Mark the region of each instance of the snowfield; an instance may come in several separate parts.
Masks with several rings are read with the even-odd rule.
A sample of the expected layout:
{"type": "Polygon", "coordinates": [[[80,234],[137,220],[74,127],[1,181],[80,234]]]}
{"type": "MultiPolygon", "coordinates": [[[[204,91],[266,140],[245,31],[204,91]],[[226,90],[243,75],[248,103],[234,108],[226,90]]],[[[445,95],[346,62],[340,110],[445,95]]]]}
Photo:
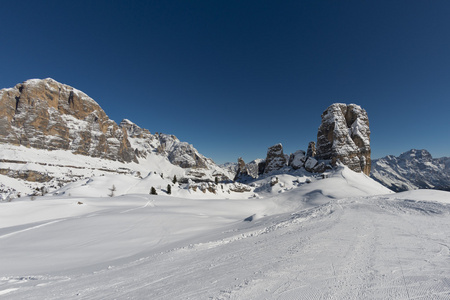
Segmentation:
{"type": "Polygon", "coordinates": [[[300,176],[282,174],[266,178],[254,182],[254,191],[227,198],[228,193],[214,195],[213,199],[203,199],[209,193],[192,193],[184,189],[176,189],[172,196],[148,195],[149,185],[156,183],[156,178],[126,179],[120,175],[108,175],[70,184],[52,195],[34,198],[24,197],[0,204],[0,299],[450,299],[450,192],[421,190],[394,194],[366,176],[341,167],[324,179],[308,180],[300,176]],[[117,185],[117,197],[104,197],[111,184],[117,185]]]}

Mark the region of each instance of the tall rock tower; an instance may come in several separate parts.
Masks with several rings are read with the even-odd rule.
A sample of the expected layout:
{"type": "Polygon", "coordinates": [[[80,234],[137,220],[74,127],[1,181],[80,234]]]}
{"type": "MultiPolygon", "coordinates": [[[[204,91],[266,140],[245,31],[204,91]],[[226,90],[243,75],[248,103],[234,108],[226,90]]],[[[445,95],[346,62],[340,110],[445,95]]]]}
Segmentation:
{"type": "Polygon", "coordinates": [[[335,103],[328,107],[322,114],[322,122],[319,128],[317,136],[317,158],[321,160],[329,160],[333,166],[340,162],[357,172],[362,172],[369,176],[371,168],[371,160],[369,120],[366,111],[356,104],[349,104],[335,103]]]}

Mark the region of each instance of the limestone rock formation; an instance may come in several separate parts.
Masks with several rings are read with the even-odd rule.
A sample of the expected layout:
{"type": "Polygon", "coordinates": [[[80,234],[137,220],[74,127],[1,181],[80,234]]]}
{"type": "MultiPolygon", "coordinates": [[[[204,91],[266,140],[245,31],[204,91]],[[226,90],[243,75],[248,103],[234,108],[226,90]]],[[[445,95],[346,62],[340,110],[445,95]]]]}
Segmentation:
{"type": "Polygon", "coordinates": [[[282,168],[287,165],[287,161],[286,157],[283,152],[282,144],[276,144],[276,145],[269,147],[267,153],[266,160],[266,164],[265,168],[264,173],[268,173],[282,168]]]}
{"type": "Polygon", "coordinates": [[[242,157],[239,157],[238,159],[236,175],[234,178],[235,181],[240,181],[244,180],[249,177],[249,173],[246,165],[242,157]]]}
{"type": "Polygon", "coordinates": [[[265,167],[266,163],[265,160],[261,159],[255,159],[247,164],[247,169],[249,173],[249,175],[253,178],[258,178],[258,176],[263,174],[264,172],[265,167]]]}
{"type": "Polygon", "coordinates": [[[33,79],[17,85],[13,88],[0,90],[0,143],[8,143],[14,145],[22,145],[28,147],[52,150],[63,149],[78,154],[127,162],[136,161],[136,157],[129,143],[126,131],[118,126],[115,122],[110,119],[95,101],[84,93],[67,85],[59,83],[52,79],[48,78],[43,80],[33,79]]]}
{"type": "Polygon", "coordinates": [[[316,154],[316,149],[315,142],[311,141],[308,145],[308,147],[306,155],[308,157],[315,157],[317,153],[316,154]]]}
{"type": "MultiPolygon", "coordinates": [[[[125,119],[119,125],[126,130],[131,146],[134,150],[137,157],[144,158],[151,154],[156,154],[167,157],[170,162],[175,165],[187,169],[210,169],[215,168],[217,171],[214,176],[219,177],[219,180],[229,180],[228,176],[223,173],[220,169],[211,159],[207,158],[201,154],[190,144],[185,142],[181,142],[177,137],[173,135],[157,133],[152,134],[146,129],[141,128],[129,120],[125,119]]],[[[192,171],[192,174],[201,174],[201,172],[192,171]]],[[[198,176],[194,176],[193,179],[198,178],[198,176]]]]}
{"type": "Polygon", "coordinates": [[[186,142],[181,142],[173,135],[163,134],[159,134],[159,141],[160,147],[158,148],[158,152],[167,155],[168,159],[172,164],[177,165],[183,168],[194,168],[199,169],[204,168],[208,168],[208,165],[212,165],[215,163],[210,159],[208,159],[199,153],[193,146],[186,142]]]}
{"type": "Polygon", "coordinates": [[[303,150],[299,150],[294,153],[290,155],[289,164],[294,170],[300,169],[300,168],[304,167],[306,159],[305,153],[303,150]]]}
{"type": "Polygon", "coordinates": [[[317,138],[317,159],[330,161],[333,166],[340,162],[357,172],[363,172],[369,176],[371,167],[370,151],[370,133],[368,117],[366,111],[356,104],[348,104],[336,103],[327,108],[322,115],[322,122],[319,128],[317,138]]]}
{"type": "Polygon", "coordinates": [[[304,165],[305,169],[309,172],[313,172],[315,167],[318,165],[318,161],[314,158],[312,157],[308,157],[304,165]]]}
{"type": "Polygon", "coordinates": [[[237,165],[238,169],[237,172],[244,175],[248,175],[248,173],[245,162],[244,161],[241,156],[240,158],[239,156],[238,161],[238,167],[237,165]]]}
{"type": "Polygon", "coordinates": [[[240,157],[238,160],[237,166],[236,175],[234,178],[235,181],[244,182],[248,180],[254,179],[260,177],[258,176],[264,173],[265,165],[265,161],[261,159],[257,159],[250,162],[246,164],[242,158],[240,157]]]}
{"type": "Polygon", "coordinates": [[[131,138],[152,139],[152,136],[149,130],[145,129],[142,128],[137,125],[131,121],[127,119],[123,119],[119,125],[120,127],[125,129],[127,132],[129,138],[131,138]]]}

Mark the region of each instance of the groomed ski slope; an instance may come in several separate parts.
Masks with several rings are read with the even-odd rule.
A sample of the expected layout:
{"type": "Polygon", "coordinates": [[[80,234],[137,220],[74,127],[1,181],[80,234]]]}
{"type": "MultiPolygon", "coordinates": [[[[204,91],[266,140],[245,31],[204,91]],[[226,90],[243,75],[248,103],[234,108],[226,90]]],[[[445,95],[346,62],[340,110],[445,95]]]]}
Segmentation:
{"type": "MultiPolygon", "coordinates": [[[[357,174],[345,168],[341,168],[329,177],[285,191],[275,189],[260,194],[263,199],[194,199],[138,194],[107,198],[53,196],[2,203],[0,209],[0,299],[450,299],[450,192],[423,190],[393,194],[362,174],[357,174]]],[[[280,180],[287,180],[288,176],[279,176],[280,180]]]]}

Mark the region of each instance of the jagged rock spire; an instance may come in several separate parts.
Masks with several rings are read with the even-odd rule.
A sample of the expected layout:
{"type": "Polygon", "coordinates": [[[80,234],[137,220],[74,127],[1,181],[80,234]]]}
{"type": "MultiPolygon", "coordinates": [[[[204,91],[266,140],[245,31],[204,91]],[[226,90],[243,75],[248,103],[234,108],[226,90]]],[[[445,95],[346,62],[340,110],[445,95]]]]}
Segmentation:
{"type": "Polygon", "coordinates": [[[367,175],[370,175],[371,164],[370,151],[370,137],[369,120],[366,111],[356,104],[348,104],[336,103],[328,107],[322,114],[322,122],[319,128],[317,136],[317,159],[322,160],[329,160],[333,166],[340,162],[357,172],[363,172],[367,175]]]}
{"type": "Polygon", "coordinates": [[[278,170],[287,165],[287,159],[283,152],[283,149],[282,144],[276,144],[276,145],[269,147],[267,153],[266,160],[266,164],[265,168],[264,173],[268,173],[275,170],[278,170]]]}

